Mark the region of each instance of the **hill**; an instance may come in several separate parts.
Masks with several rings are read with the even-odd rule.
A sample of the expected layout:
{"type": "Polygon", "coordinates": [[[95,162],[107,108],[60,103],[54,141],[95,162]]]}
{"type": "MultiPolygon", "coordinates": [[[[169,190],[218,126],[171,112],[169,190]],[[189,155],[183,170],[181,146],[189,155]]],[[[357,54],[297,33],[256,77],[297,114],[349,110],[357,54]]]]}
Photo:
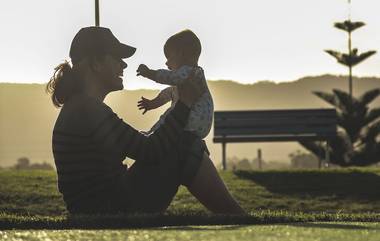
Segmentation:
{"type": "MultiPolygon", "coordinates": [[[[59,112],[51,103],[49,97],[44,91],[45,86],[41,84],[22,84],[0,83],[0,166],[12,166],[19,157],[26,156],[34,162],[46,161],[52,164],[51,143],[51,135],[55,120],[59,112]]],[[[214,100],[216,110],[274,109],[299,108],[325,108],[330,106],[312,94],[312,90],[330,91],[334,88],[347,90],[347,77],[342,76],[322,75],[324,76],[306,77],[292,82],[278,83],[267,81],[263,81],[253,84],[246,85],[231,81],[208,81],[214,100]]],[[[118,115],[137,129],[144,130],[149,129],[168,106],[149,112],[142,116],[135,105],[141,96],[152,98],[158,92],[154,90],[125,90],[110,94],[106,101],[118,115]]],[[[249,143],[247,144],[229,144],[227,148],[227,155],[240,157],[255,158],[257,148],[262,148],[264,160],[268,161],[273,160],[286,162],[289,153],[302,148],[296,143],[249,143]]],[[[369,89],[380,87],[380,78],[354,78],[354,95],[358,95],[369,89]]],[[[206,139],[211,152],[211,156],[215,163],[220,163],[221,147],[212,143],[212,131],[206,139]]],[[[372,104],[380,107],[380,97],[372,104]]]]}

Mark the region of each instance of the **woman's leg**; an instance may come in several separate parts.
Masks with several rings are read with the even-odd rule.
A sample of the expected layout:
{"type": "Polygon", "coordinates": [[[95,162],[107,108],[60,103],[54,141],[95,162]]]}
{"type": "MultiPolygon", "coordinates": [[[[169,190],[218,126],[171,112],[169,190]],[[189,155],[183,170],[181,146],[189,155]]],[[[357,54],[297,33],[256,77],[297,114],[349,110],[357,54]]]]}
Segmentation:
{"type": "Polygon", "coordinates": [[[128,170],[128,178],[126,181],[129,187],[129,191],[128,191],[130,203],[130,210],[135,212],[154,213],[164,212],[169,206],[171,202],[178,190],[180,183],[180,179],[179,166],[176,153],[174,153],[165,157],[165,160],[161,160],[160,165],[149,165],[139,162],[135,162],[128,170]]]}
{"type": "Polygon", "coordinates": [[[247,214],[230,194],[212,162],[206,153],[204,153],[202,161],[197,173],[194,178],[191,184],[187,186],[188,189],[206,208],[215,213],[230,214],[247,214]]]}

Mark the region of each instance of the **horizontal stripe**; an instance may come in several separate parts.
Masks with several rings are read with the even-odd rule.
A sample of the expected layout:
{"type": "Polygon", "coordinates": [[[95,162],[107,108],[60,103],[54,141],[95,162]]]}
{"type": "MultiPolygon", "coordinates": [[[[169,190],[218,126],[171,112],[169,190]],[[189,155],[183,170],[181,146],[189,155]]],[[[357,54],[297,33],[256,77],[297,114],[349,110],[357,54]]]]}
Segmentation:
{"type": "MultiPolygon", "coordinates": [[[[64,195],[64,199],[68,204],[73,203],[85,199],[90,196],[98,196],[103,194],[110,190],[114,187],[115,181],[119,179],[119,174],[118,176],[114,176],[109,179],[104,179],[106,180],[101,179],[97,182],[89,183],[85,183],[86,185],[83,184],[79,186],[78,184],[70,188],[70,191],[66,191],[64,195]]],[[[104,195],[103,198],[105,198],[104,195]]]]}
{"type": "Polygon", "coordinates": [[[106,116],[92,131],[90,135],[91,136],[95,135],[96,132],[98,132],[98,130],[102,128],[102,126],[109,122],[111,120],[115,119],[115,116],[117,119],[117,115],[114,113],[112,112],[106,116]]]}
{"type": "Polygon", "coordinates": [[[53,130],[53,138],[54,136],[57,137],[71,138],[76,139],[85,139],[90,137],[90,135],[82,135],[75,133],[77,134],[75,134],[68,132],[60,130],[53,130]]]}
{"type": "Polygon", "coordinates": [[[99,180],[102,178],[109,178],[114,176],[121,175],[125,170],[126,169],[122,170],[118,168],[116,169],[115,167],[115,169],[102,172],[90,171],[72,173],[66,174],[68,173],[60,173],[59,177],[58,178],[59,183],[63,183],[68,185],[72,183],[90,182],[91,183],[95,181],[93,180],[99,180]]]}

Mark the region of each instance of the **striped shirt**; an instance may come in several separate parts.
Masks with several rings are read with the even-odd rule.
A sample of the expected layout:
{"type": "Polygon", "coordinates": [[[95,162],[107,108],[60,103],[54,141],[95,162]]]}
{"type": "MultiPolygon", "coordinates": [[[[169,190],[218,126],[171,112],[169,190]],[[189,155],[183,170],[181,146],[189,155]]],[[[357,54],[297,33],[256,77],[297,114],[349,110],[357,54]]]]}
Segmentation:
{"type": "Polygon", "coordinates": [[[76,95],[64,104],[54,126],[52,147],[58,176],[58,188],[61,193],[68,208],[72,205],[85,202],[95,196],[104,193],[115,185],[119,185],[126,170],[122,163],[126,156],[138,162],[143,162],[149,165],[155,165],[164,159],[165,155],[178,144],[189,114],[189,108],[179,101],[164,123],[153,135],[145,136],[126,123],[115,114],[112,109],[102,102],[84,95],[76,95]]]}

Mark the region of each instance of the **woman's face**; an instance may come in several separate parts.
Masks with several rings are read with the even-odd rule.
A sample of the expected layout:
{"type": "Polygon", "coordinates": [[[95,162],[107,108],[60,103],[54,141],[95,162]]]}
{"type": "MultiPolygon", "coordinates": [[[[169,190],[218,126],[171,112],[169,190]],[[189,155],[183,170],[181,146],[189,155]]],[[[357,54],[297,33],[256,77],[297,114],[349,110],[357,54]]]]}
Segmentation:
{"type": "Polygon", "coordinates": [[[127,66],[127,64],[120,58],[109,55],[106,55],[103,61],[100,61],[97,70],[99,78],[100,81],[102,86],[107,93],[110,92],[120,90],[124,89],[123,88],[123,71],[127,66]]]}

